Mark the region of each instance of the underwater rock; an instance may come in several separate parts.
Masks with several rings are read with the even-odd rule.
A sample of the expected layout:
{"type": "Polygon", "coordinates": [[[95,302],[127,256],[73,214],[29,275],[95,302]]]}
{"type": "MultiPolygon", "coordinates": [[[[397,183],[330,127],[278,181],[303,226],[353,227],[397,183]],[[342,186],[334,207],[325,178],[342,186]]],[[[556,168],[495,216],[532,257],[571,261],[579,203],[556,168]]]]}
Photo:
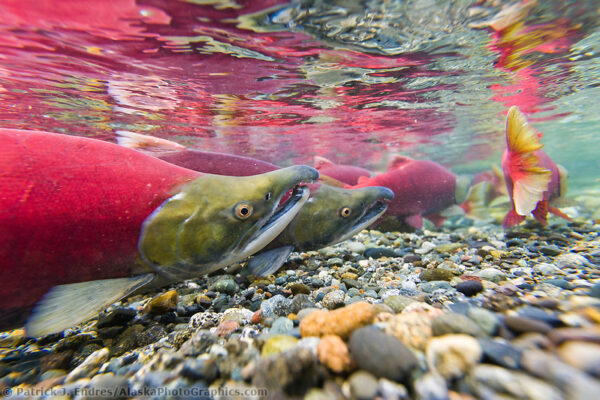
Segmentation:
{"type": "Polygon", "coordinates": [[[471,319],[463,315],[455,313],[445,313],[432,320],[432,332],[433,336],[440,336],[451,333],[461,333],[476,337],[480,337],[485,336],[480,327],[471,319]]]}
{"type": "Polygon", "coordinates": [[[395,337],[408,346],[420,350],[424,350],[428,339],[433,336],[432,329],[432,321],[436,316],[440,315],[441,311],[432,311],[418,310],[406,312],[406,309],[403,313],[395,315],[386,322],[385,329],[386,333],[395,337]]]}
{"type": "Polygon", "coordinates": [[[323,306],[329,310],[332,310],[344,306],[345,292],[341,290],[335,290],[328,293],[323,297],[322,302],[323,306]]]}
{"type": "Polygon", "coordinates": [[[307,392],[309,388],[317,385],[322,379],[322,372],[319,368],[316,356],[308,349],[298,348],[300,349],[293,349],[268,357],[259,360],[254,368],[252,376],[252,384],[257,387],[267,388],[271,391],[269,396],[272,396],[279,392],[289,395],[302,395],[307,392]]]}
{"type": "Polygon", "coordinates": [[[178,295],[175,290],[171,290],[167,292],[159,295],[155,297],[144,307],[143,312],[155,315],[159,315],[164,314],[168,312],[177,306],[178,295]]]}
{"type": "Polygon", "coordinates": [[[225,337],[229,336],[229,335],[240,327],[240,325],[237,321],[233,320],[228,320],[221,322],[217,327],[215,333],[220,337],[225,337]]]}
{"type": "Polygon", "coordinates": [[[195,314],[190,318],[189,323],[189,327],[192,329],[205,329],[217,326],[221,319],[221,314],[207,311],[205,312],[200,312],[195,314]]]}
{"type": "Polygon", "coordinates": [[[410,304],[415,302],[416,300],[406,296],[396,295],[392,295],[394,296],[389,296],[384,299],[383,303],[390,307],[394,313],[400,313],[410,304]]]}
{"type": "Polygon", "coordinates": [[[354,330],[371,323],[375,317],[376,313],[375,309],[371,304],[364,302],[357,302],[339,309],[331,311],[325,311],[319,310],[312,312],[302,319],[300,326],[300,332],[302,337],[311,336],[322,336],[330,334],[339,336],[343,339],[347,339],[354,330]]]}
{"type": "Polygon", "coordinates": [[[288,335],[283,334],[279,334],[269,338],[264,344],[261,353],[261,357],[267,357],[276,354],[281,353],[291,348],[295,347],[299,340],[298,338],[288,335]]]}
{"type": "Polygon", "coordinates": [[[466,280],[455,285],[455,289],[469,297],[475,296],[477,294],[483,291],[484,287],[481,281],[477,280],[466,280]]]}
{"type": "Polygon", "coordinates": [[[354,367],[354,363],[351,357],[346,343],[337,335],[324,335],[321,339],[317,348],[317,355],[320,361],[329,368],[329,369],[338,374],[349,371],[354,367]]]}
{"type": "Polygon", "coordinates": [[[482,357],[482,350],[477,340],[468,335],[462,334],[449,334],[442,336],[433,338],[428,341],[426,351],[427,364],[430,370],[438,373],[447,380],[460,377],[476,365],[482,357]]]}
{"type": "Polygon", "coordinates": [[[466,381],[472,391],[479,397],[494,393],[497,397],[502,395],[519,398],[525,400],[566,400],[561,391],[549,384],[521,372],[512,371],[498,366],[482,364],[473,368],[466,381]]]}
{"type": "Polygon", "coordinates": [[[406,378],[417,365],[417,359],[409,349],[400,341],[396,338],[385,333],[373,326],[368,326],[363,328],[358,329],[352,333],[348,345],[351,354],[358,367],[370,372],[377,377],[381,377],[396,381],[400,381],[406,378]]]}
{"type": "Polygon", "coordinates": [[[136,316],[136,311],[131,309],[118,308],[113,310],[107,314],[103,314],[99,317],[96,325],[97,329],[116,326],[121,326],[126,324],[132,319],[136,316]]]}
{"type": "Polygon", "coordinates": [[[357,400],[370,400],[375,398],[377,394],[378,388],[378,380],[372,374],[364,370],[360,370],[355,372],[350,376],[348,381],[350,388],[350,392],[353,398],[357,400]]]}
{"type": "Polygon", "coordinates": [[[278,294],[268,299],[263,301],[260,306],[263,316],[263,318],[270,318],[278,316],[286,316],[289,314],[292,301],[291,299],[286,298],[280,294],[278,294]]]}
{"type": "Polygon", "coordinates": [[[71,383],[83,378],[89,377],[96,373],[104,362],[108,360],[109,354],[109,348],[102,348],[89,355],[83,362],[69,373],[65,379],[65,383],[71,383]]]}

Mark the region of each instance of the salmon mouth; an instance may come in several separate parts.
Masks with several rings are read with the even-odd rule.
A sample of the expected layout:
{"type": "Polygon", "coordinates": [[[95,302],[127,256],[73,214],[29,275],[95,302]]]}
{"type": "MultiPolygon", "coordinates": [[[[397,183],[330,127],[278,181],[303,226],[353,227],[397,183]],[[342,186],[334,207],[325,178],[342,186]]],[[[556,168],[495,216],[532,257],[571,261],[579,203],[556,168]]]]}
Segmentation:
{"type": "Polygon", "coordinates": [[[353,226],[345,235],[341,237],[339,241],[343,241],[348,239],[355,235],[372,224],[384,214],[388,207],[388,203],[382,200],[378,200],[370,206],[362,216],[357,220],[353,226]]]}
{"type": "Polygon", "coordinates": [[[253,236],[244,247],[241,253],[247,256],[251,255],[259,251],[276,238],[290,223],[301,209],[308,199],[310,195],[310,191],[308,187],[300,185],[295,185],[289,197],[284,203],[280,204],[273,214],[253,236]]]}
{"type": "Polygon", "coordinates": [[[355,235],[372,224],[386,212],[389,202],[393,199],[394,195],[390,189],[381,187],[379,191],[377,199],[375,200],[355,222],[351,228],[339,239],[340,242],[348,239],[355,235]]]}

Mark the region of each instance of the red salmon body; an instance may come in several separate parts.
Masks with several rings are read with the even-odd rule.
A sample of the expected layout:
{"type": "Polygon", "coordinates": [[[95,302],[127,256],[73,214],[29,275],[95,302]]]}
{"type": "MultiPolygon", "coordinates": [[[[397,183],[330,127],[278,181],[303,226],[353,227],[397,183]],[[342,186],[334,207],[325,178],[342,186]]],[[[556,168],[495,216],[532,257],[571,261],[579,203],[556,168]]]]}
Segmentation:
{"type": "Polygon", "coordinates": [[[247,176],[260,174],[280,169],[280,167],[274,164],[248,157],[220,153],[212,152],[207,152],[191,149],[181,150],[181,151],[163,154],[157,156],[162,160],[185,168],[206,173],[234,176],[247,176]]]}
{"type": "Polygon", "coordinates": [[[401,158],[388,171],[368,179],[363,179],[352,188],[371,186],[382,186],[390,188],[394,193],[394,198],[390,203],[385,215],[403,218],[407,217],[434,214],[455,204],[456,175],[437,163],[426,160],[413,160],[409,158],[401,158]]]}
{"type": "Polygon", "coordinates": [[[541,134],[531,127],[524,115],[514,106],[509,109],[506,126],[506,134],[507,146],[502,158],[502,167],[508,192],[511,202],[511,209],[506,215],[503,221],[503,227],[508,228],[520,224],[530,212],[542,224],[547,224],[547,213],[549,212],[566,219],[571,218],[558,209],[550,205],[550,200],[565,195],[567,174],[565,169],[557,164],[541,149],[543,146],[540,141],[541,134]]]}
{"type": "Polygon", "coordinates": [[[321,175],[329,177],[348,185],[356,185],[361,177],[371,177],[371,172],[367,169],[351,165],[337,164],[323,157],[317,156],[314,159],[314,165],[321,175]]]}
{"type": "Polygon", "coordinates": [[[24,314],[50,287],[67,283],[130,276],[137,256],[137,243],[143,221],[172,194],[178,186],[199,176],[197,172],[178,167],[138,152],[98,140],[45,132],[0,129],[0,273],[0,292],[1,326],[24,320],[24,314]]]}

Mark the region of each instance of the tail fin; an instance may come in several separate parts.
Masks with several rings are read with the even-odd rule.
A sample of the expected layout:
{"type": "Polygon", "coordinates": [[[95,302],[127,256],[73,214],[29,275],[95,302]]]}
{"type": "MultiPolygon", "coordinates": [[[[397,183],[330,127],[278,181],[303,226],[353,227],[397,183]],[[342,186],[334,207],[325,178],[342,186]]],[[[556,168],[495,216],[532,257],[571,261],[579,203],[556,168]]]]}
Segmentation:
{"type": "Polygon", "coordinates": [[[499,193],[503,195],[508,195],[504,174],[501,168],[494,164],[493,166],[492,164],[492,170],[498,182],[494,187],[494,188],[498,194],[499,193]]]}
{"type": "Polygon", "coordinates": [[[503,228],[509,228],[522,222],[525,218],[525,216],[517,214],[517,213],[513,207],[505,216],[502,224],[503,228]]]}
{"type": "Polygon", "coordinates": [[[514,183],[513,192],[513,199],[516,213],[523,216],[532,212],[539,201],[543,200],[543,194],[548,188],[552,174],[550,170],[540,167],[538,157],[533,153],[544,146],[540,143],[537,132],[529,125],[526,119],[520,112],[516,106],[512,106],[509,111],[507,120],[506,135],[511,175],[514,183]]]}
{"type": "Polygon", "coordinates": [[[461,208],[465,211],[465,216],[471,219],[478,220],[485,220],[490,218],[490,215],[487,206],[490,200],[490,195],[493,189],[492,184],[486,181],[482,181],[470,187],[465,201],[461,204],[461,208]]]}
{"type": "Polygon", "coordinates": [[[544,226],[548,224],[547,220],[548,208],[548,202],[547,200],[543,200],[539,202],[538,203],[536,207],[533,211],[533,215],[536,220],[544,226]]]}
{"type": "Polygon", "coordinates": [[[172,141],[151,136],[123,130],[115,131],[117,137],[116,138],[118,144],[124,147],[140,151],[147,154],[154,155],[169,152],[186,150],[187,148],[184,146],[172,141]]]}

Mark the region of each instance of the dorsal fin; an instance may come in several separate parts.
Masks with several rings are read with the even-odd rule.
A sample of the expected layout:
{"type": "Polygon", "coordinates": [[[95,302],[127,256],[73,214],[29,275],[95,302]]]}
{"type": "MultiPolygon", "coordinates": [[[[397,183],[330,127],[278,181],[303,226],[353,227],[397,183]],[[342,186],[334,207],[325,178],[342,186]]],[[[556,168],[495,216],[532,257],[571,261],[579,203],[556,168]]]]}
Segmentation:
{"type": "Polygon", "coordinates": [[[397,168],[406,163],[413,160],[411,158],[406,156],[400,155],[394,155],[389,162],[387,168],[388,170],[392,170],[397,168]]]}
{"type": "Polygon", "coordinates": [[[324,157],[320,156],[314,156],[314,166],[316,170],[323,169],[328,167],[332,167],[336,164],[324,157]]]}
{"type": "Polygon", "coordinates": [[[358,177],[357,184],[361,184],[366,183],[370,180],[370,177],[363,176],[359,176],[361,177],[358,177]]]}
{"type": "Polygon", "coordinates": [[[334,178],[324,175],[320,175],[319,180],[319,181],[328,185],[331,186],[343,188],[345,187],[345,183],[342,182],[334,178]]]}
{"type": "Polygon", "coordinates": [[[121,146],[140,151],[152,155],[156,155],[157,153],[161,153],[186,150],[185,146],[169,140],[156,137],[123,130],[115,131],[117,143],[121,146]]]}

